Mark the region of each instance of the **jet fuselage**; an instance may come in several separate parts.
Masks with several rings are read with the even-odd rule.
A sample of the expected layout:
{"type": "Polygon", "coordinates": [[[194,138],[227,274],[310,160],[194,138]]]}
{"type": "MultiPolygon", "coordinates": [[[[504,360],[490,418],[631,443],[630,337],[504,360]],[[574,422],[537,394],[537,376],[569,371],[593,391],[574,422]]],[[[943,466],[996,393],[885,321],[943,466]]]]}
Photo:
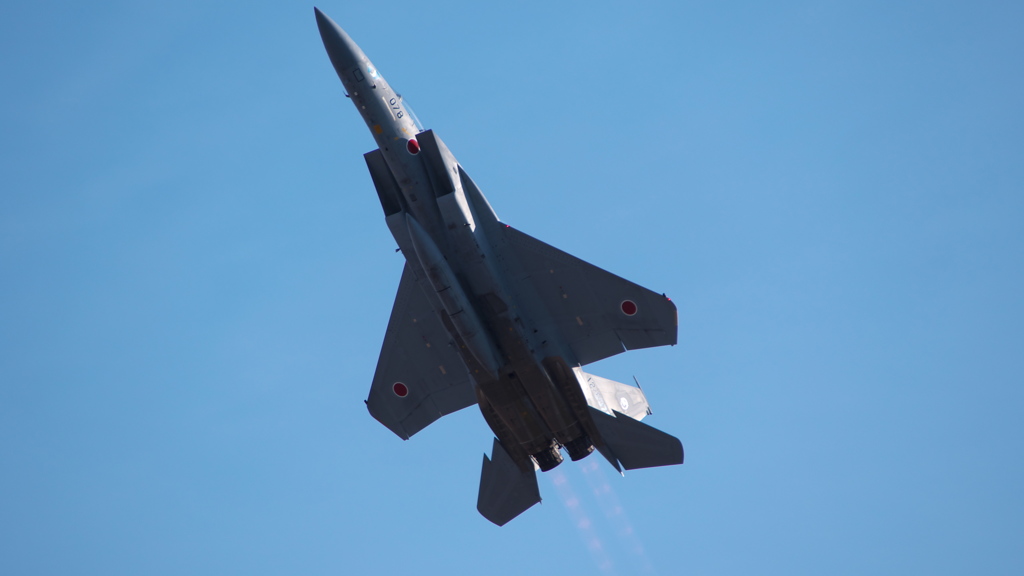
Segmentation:
{"type": "Polygon", "coordinates": [[[477,185],[432,130],[426,130],[348,34],[317,9],[317,25],[334,68],[378,146],[364,156],[390,229],[406,262],[367,403],[371,415],[405,440],[443,415],[476,403],[496,437],[490,460],[485,455],[477,510],[500,526],[540,500],[534,467],[547,471],[562,462],[561,448],[575,461],[597,449],[617,470],[682,463],[683,451],[678,439],[639,422],[650,411],[642,390],[582,372],[582,365],[631,349],[676,344],[676,307],[665,297],[589,264],[501,223],[477,185]]]}
{"type": "Polygon", "coordinates": [[[451,175],[449,190],[427,171],[417,137],[423,130],[398,94],[350,37],[325,17],[318,19],[331,61],[350,98],[364,120],[400,190],[405,223],[388,222],[399,246],[414,269],[426,276],[442,304],[464,357],[476,380],[480,407],[499,440],[521,465],[528,465],[525,456],[533,456],[543,471],[560,463],[559,446],[565,446],[576,459],[586,456],[594,447],[579,420],[588,420],[586,401],[569,366],[578,365],[568,349],[559,349],[557,340],[533,328],[521,306],[502,288],[506,284],[491,264],[495,260],[483,227],[476,226],[478,217],[498,221],[493,212],[477,214],[469,206],[459,176],[460,166],[450,154],[446,156],[444,170],[451,175]],[[555,382],[548,370],[556,370],[555,382]]]}

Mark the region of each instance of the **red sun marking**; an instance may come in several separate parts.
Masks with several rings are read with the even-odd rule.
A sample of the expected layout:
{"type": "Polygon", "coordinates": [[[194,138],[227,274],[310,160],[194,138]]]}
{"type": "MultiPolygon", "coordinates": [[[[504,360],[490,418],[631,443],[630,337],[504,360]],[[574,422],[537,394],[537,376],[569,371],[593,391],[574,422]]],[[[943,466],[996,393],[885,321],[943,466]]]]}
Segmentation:
{"type": "Polygon", "coordinates": [[[621,310],[624,314],[628,316],[632,316],[636,314],[638,310],[637,305],[633,301],[629,300],[623,300],[620,305],[621,310]]]}
{"type": "Polygon", "coordinates": [[[410,139],[407,143],[407,149],[409,153],[414,155],[419,153],[420,149],[418,142],[414,139],[410,139]]]}
{"type": "Polygon", "coordinates": [[[408,387],[404,383],[400,382],[395,382],[393,385],[393,392],[398,396],[403,398],[407,396],[409,392],[408,387]]]}

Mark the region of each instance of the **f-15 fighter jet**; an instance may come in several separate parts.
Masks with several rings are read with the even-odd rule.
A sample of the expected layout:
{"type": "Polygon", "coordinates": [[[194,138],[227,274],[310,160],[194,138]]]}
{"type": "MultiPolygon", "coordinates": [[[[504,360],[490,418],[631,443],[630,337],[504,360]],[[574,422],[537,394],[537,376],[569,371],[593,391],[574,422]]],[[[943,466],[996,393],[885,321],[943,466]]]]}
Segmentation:
{"type": "Polygon", "coordinates": [[[477,508],[485,518],[501,526],[540,501],[536,470],[548,471],[562,463],[562,449],[575,462],[597,449],[618,471],[683,463],[683,447],[678,439],[640,422],[650,411],[642,389],[585,373],[582,366],[630,349],[677,344],[677,311],[671,300],[548,245],[503,223],[472,179],[434,132],[426,129],[346,32],[316,8],[317,25],[332,65],[378,146],[364,155],[389,228],[406,260],[367,402],[370,415],[405,440],[441,417],[476,403],[495,436],[490,459],[484,455],[477,508]]]}

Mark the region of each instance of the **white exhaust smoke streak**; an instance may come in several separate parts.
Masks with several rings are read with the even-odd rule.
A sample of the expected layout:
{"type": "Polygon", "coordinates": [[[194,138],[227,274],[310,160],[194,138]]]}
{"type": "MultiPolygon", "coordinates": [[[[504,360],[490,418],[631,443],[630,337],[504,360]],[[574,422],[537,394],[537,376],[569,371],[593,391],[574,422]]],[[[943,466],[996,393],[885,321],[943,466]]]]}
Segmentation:
{"type": "Polygon", "coordinates": [[[606,517],[611,525],[617,527],[619,541],[640,561],[633,567],[644,572],[653,572],[653,567],[640,540],[632,526],[621,504],[612,488],[597,459],[592,458],[582,463],[582,470],[598,503],[604,512],[606,517]]]}
{"type": "Polygon", "coordinates": [[[614,568],[610,557],[594,526],[570,484],[568,478],[562,470],[554,470],[552,479],[555,486],[572,522],[578,528],[581,537],[600,571],[605,574],[614,574],[614,568]]]}

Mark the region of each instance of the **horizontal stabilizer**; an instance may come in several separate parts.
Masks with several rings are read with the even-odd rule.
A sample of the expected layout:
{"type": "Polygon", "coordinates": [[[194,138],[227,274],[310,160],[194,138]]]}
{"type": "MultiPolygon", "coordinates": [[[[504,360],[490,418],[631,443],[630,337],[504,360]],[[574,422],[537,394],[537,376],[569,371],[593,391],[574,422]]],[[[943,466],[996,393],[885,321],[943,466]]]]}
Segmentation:
{"type": "Polygon", "coordinates": [[[589,411],[605,445],[598,449],[607,456],[605,450],[610,451],[626,470],[678,464],[682,464],[684,459],[683,447],[680,441],[674,437],[616,411],[616,416],[611,416],[590,406],[589,411]]]}
{"type": "Polygon", "coordinates": [[[573,368],[584,392],[588,405],[612,416],[614,411],[622,413],[636,420],[641,420],[651,413],[645,394],[639,387],[632,386],[583,372],[581,368],[573,368]]]}
{"type": "Polygon", "coordinates": [[[531,469],[527,472],[522,471],[507,453],[498,440],[494,439],[491,460],[484,454],[477,508],[484,517],[498,526],[502,526],[541,500],[535,470],[531,469]]]}

